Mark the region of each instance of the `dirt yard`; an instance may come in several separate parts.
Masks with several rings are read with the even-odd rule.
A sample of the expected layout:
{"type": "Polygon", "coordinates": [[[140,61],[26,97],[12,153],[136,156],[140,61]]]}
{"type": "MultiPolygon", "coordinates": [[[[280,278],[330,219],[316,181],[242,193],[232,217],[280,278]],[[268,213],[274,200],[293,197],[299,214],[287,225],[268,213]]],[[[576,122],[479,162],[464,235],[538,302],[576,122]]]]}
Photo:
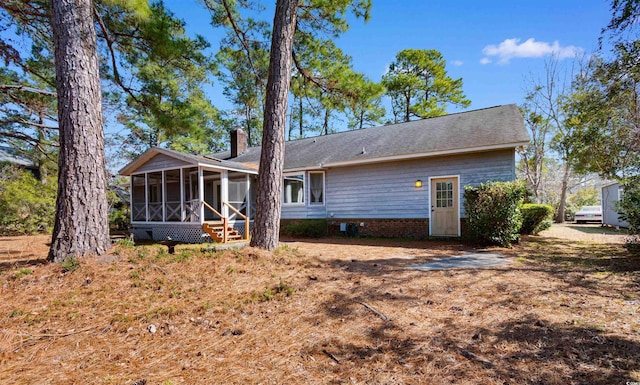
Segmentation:
{"type": "Polygon", "coordinates": [[[175,255],[166,254],[166,246],[116,244],[108,257],[61,266],[45,264],[47,236],[0,238],[0,383],[9,384],[425,384],[622,384],[640,380],[640,258],[629,254],[621,245],[625,236],[616,231],[588,225],[555,226],[539,236],[527,237],[512,249],[489,249],[510,256],[512,264],[486,269],[415,271],[405,267],[472,250],[468,246],[453,242],[353,239],[287,240],[275,254],[253,249],[219,251],[203,246],[180,246],[175,255]]]}

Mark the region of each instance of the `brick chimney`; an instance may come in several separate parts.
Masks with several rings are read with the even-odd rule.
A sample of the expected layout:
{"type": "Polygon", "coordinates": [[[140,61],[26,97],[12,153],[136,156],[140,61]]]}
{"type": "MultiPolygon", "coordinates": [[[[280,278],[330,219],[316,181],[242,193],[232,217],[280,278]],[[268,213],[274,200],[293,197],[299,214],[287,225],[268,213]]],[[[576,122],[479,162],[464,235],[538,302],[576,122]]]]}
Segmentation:
{"type": "Polygon", "coordinates": [[[231,132],[231,158],[234,158],[244,153],[247,149],[247,134],[241,129],[236,129],[231,132]]]}

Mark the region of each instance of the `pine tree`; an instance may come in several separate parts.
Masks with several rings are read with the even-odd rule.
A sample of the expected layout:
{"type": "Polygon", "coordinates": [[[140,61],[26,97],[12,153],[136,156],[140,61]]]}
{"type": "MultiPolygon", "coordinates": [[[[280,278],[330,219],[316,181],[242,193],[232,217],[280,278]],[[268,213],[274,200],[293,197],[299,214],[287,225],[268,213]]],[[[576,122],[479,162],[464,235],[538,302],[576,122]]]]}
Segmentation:
{"type": "Polygon", "coordinates": [[[447,106],[451,104],[461,107],[468,107],[471,102],[467,99],[462,90],[462,79],[453,79],[448,76],[445,68],[446,63],[440,52],[435,50],[407,49],[398,53],[394,62],[390,65],[389,70],[383,77],[383,84],[387,90],[387,94],[391,97],[394,116],[396,121],[408,121],[414,118],[424,118],[445,115],[447,106]]]}
{"type": "Polygon", "coordinates": [[[51,248],[47,259],[57,262],[73,257],[105,254],[110,245],[108,218],[107,188],[101,106],[101,92],[97,50],[96,34],[93,23],[93,10],[91,0],[60,0],[52,2],[52,19],[56,72],[56,83],[60,132],[59,178],[55,220],[51,248]]]}

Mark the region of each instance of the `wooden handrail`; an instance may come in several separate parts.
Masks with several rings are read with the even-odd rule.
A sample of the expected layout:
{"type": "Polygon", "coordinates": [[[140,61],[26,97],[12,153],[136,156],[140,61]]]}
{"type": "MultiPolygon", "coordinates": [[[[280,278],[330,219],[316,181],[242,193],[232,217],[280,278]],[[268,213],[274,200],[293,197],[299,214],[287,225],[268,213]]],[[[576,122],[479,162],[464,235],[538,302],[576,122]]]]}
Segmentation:
{"type": "Polygon", "coordinates": [[[227,244],[227,235],[228,219],[225,217],[210,205],[205,201],[203,200],[201,201],[204,206],[212,211],[222,219],[223,223],[223,243],[227,244]]]}
{"type": "Polygon", "coordinates": [[[205,201],[201,201],[202,204],[210,210],[217,215],[222,219],[224,219],[223,215],[220,213],[205,201]]]}
{"type": "Polygon", "coordinates": [[[223,204],[227,206],[239,216],[246,220],[247,216],[243,214],[232,205],[227,202],[223,202],[223,204]]]}
{"type": "MultiPolygon", "coordinates": [[[[250,228],[250,221],[248,216],[243,214],[233,206],[227,202],[221,202],[228,207],[236,214],[240,217],[244,219],[245,223],[245,239],[249,240],[250,228]]],[[[224,228],[223,235],[223,242],[226,243],[227,241],[227,234],[228,218],[223,216],[223,215],[206,202],[207,201],[202,200],[201,203],[215,214],[222,219],[224,228]]]]}
{"type": "Polygon", "coordinates": [[[245,239],[247,240],[249,239],[250,229],[249,227],[250,223],[249,218],[248,216],[243,214],[233,206],[227,202],[223,202],[223,204],[230,208],[232,211],[245,220],[245,239]]]}

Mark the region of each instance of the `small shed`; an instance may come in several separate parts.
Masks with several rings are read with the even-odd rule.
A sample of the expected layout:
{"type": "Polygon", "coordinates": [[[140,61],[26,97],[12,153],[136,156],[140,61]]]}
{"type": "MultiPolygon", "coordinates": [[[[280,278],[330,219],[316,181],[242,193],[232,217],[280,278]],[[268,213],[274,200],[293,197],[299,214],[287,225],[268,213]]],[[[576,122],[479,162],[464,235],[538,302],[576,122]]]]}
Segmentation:
{"type": "Polygon", "coordinates": [[[623,186],[617,182],[612,182],[602,186],[601,193],[603,216],[603,225],[617,226],[622,227],[628,227],[628,222],[624,221],[619,218],[619,214],[617,206],[619,201],[621,200],[624,193],[623,186]]]}

